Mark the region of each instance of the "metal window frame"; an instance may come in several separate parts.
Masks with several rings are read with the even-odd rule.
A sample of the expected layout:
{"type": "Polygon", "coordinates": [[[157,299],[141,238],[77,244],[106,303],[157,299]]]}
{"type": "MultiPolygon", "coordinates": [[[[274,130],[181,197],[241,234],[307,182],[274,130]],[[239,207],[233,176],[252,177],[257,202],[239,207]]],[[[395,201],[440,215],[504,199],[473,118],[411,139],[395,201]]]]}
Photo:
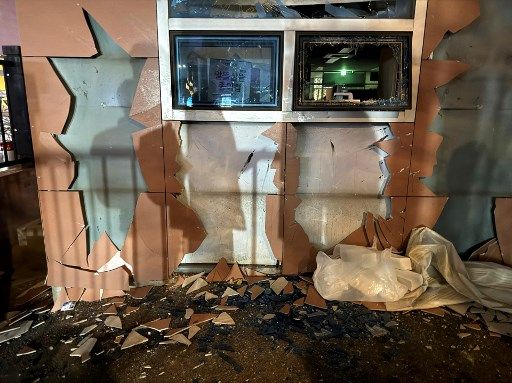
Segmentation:
{"type": "Polygon", "coordinates": [[[157,0],[157,13],[162,119],[167,121],[172,120],[192,121],[289,122],[415,122],[419,78],[428,0],[416,0],[415,14],[414,19],[261,19],[169,18],[169,0],[157,0]],[[412,32],[411,72],[411,108],[404,111],[297,111],[293,111],[293,89],[295,64],[296,32],[412,32]],[[180,110],[172,108],[172,85],[170,32],[190,31],[219,32],[240,31],[242,27],[244,31],[258,31],[279,32],[284,33],[282,57],[282,107],[281,111],[233,110],[180,110]]]}

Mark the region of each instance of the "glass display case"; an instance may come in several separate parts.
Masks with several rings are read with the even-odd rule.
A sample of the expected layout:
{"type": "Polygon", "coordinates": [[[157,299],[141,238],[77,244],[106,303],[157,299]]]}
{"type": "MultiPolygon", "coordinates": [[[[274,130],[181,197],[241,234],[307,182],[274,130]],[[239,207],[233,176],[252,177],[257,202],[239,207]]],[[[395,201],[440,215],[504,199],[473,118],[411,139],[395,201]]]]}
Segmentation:
{"type": "Polygon", "coordinates": [[[280,109],[281,78],[281,50],[282,36],[278,34],[225,34],[171,33],[172,50],[173,92],[173,107],[179,109],[280,109]]]}

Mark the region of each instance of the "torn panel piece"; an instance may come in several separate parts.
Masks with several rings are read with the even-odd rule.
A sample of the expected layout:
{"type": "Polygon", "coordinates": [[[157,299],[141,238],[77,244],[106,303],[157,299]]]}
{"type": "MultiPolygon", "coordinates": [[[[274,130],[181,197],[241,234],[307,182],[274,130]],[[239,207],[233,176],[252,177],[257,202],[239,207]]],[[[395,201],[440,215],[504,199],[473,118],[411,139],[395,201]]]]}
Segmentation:
{"type": "Polygon", "coordinates": [[[134,148],[140,168],[149,192],[165,192],[165,180],[164,159],[164,155],[162,135],[163,133],[161,124],[156,126],[132,133],[132,136],[134,148]]]}
{"type": "MultiPolygon", "coordinates": [[[[30,115],[30,122],[33,137],[37,137],[38,132],[44,132],[56,134],[61,134],[65,126],[70,111],[71,101],[71,97],[46,57],[23,57],[23,67],[27,98],[27,103],[30,115]]],[[[22,51],[25,53],[25,46],[22,51]]]]}
{"type": "Polygon", "coordinates": [[[60,145],[55,136],[49,133],[33,131],[32,138],[37,179],[38,190],[68,190],[73,181],[75,174],[75,165],[70,153],[60,145]]]}
{"type": "Polygon", "coordinates": [[[512,267],[512,198],[497,198],[495,203],[496,205],[494,212],[497,236],[502,255],[503,261],[504,264],[512,267]]]}
{"type": "Polygon", "coordinates": [[[87,259],[89,268],[91,270],[98,270],[105,265],[115,256],[118,251],[117,247],[113,244],[108,235],[104,231],[100,237],[95,243],[87,259]]]}
{"type": "Polygon", "coordinates": [[[315,259],[317,252],[310,244],[309,239],[303,228],[295,221],[295,210],[300,205],[301,201],[299,197],[294,195],[285,195],[284,212],[284,237],[283,260],[283,266],[282,273],[285,275],[295,275],[301,273],[314,271],[316,267],[316,261],[315,259]]]}
{"type": "Polygon", "coordinates": [[[115,41],[132,57],[158,57],[157,31],[156,20],[156,2],[153,0],[80,0],[76,3],[81,6],[98,21],[111,37],[115,41]]]}
{"type": "Polygon", "coordinates": [[[167,276],[167,258],[165,196],[165,193],[141,193],[138,198],[134,216],[121,252],[121,257],[129,264],[133,267],[134,278],[139,285],[150,281],[159,281],[164,280],[167,276]]]}
{"type": "Polygon", "coordinates": [[[284,238],[283,227],[284,203],[284,196],[280,195],[267,195],[266,198],[265,221],[265,229],[266,235],[271,247],[274,256],[279,263],[282,263],[283,255],[284,238]]]}
{"type": "Polygon", "coordinates": [[[159,64],[157,58],[148,58],[145,63],[139,79],[130,112],[130,117],[140,123],[149,128],[161,125],[160,85],[159,74],[159,64]]]}
{"type": "Polygon", "coordinates": [[[445,0],[429,0],[425,28],[425,33],[422,58],[425,60],[428,59],[448,31],[455,33],[469,25],[480,16],[480,0],[451,0],[449,3],[445,0]]]}
{"type": "Polygon", "coordinates": [[[178,156],[181,150],[182,140],[180,135],[181,129],[181,122],[177,121],[167,121],[163,123],[163,133],[165,180],[165,192],[179,194],[183,192],[183,186],[176,176],[181,167],[178,161],[178,156]]]}
{"type": "Polygon", "coordinates": [[[70,266],[87,268],[87,250],[86,243],[85,228],[79,191],[40,191],[39,196],[40,206],[44,235],[45,248],[48,265],[56,262],[65,263],[70,266]]]}
{"type": "Polygon", "coordinates": [[[70,57],[90,57],[98,53],[95,44],[94,40],[87,23],[82,8],[75,2],[67,0],[17,0],[16,5],[21,43],[23,47],[23,56],[70,57]]]}
{"type": "Polygon", "coordinates": [[[285,157],[286,135],[286,123],[275,123],[271,128],[262,133],[262,135],[271,139],[275,142],[277,148],[270,168],[275,169],[274,184],[278,190],[278,194],[284,194],[285,166],[285,157]]]}

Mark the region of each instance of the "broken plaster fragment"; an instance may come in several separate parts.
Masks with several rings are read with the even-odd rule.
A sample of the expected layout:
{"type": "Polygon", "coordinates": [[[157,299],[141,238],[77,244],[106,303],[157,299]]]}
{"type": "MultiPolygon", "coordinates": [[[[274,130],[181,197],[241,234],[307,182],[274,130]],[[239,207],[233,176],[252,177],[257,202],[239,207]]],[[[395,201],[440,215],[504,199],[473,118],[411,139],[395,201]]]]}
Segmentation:
{"type": "Polygon", "coordinates": [[[235,323],[231,316],[228,313],[224,312],[217,317],[212,320],[212,324],[213,323],[217,325],[235,325],[235,323]]]}

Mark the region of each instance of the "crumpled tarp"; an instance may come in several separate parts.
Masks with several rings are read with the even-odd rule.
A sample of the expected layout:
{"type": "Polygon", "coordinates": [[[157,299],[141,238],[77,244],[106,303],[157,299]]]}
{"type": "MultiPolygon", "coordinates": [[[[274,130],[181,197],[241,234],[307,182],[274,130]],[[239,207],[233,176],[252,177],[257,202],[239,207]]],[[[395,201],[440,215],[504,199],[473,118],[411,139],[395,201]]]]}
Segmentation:
{"type": "Polygon", "coordinates": [[[391,311],[431,308],[468,302],[477,302],[488,308],[512,313],[512,268],[490,262],[477,262],[471,261],[463,262],[459,256],[453,244],[429,228],[424,227],[413,230],[408,245],[406,254],[411,260],[414,271],[423,275],[424,282],[423,286],[409,293],[398,301],[386,303],[386,308],[391,311]]]}

